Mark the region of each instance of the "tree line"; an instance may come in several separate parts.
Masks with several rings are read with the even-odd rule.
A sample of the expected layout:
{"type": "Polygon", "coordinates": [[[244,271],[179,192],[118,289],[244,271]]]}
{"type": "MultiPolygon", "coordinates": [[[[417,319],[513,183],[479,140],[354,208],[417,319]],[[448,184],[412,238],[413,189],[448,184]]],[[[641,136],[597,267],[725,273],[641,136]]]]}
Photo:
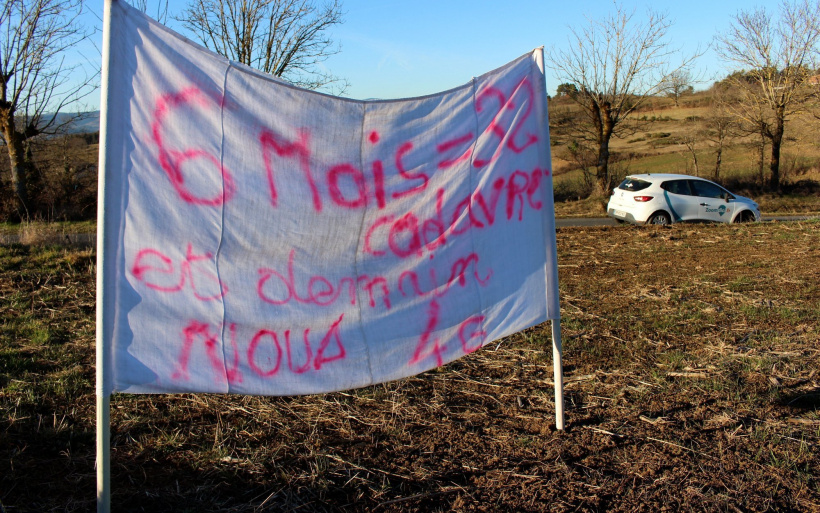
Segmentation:
{"type": "MultiPolygon", "coordinates": [[[[96,90],[98,72],[82,64],[67,64],[66,55],[92,36],[80,22],[84,0],[5,0],[0,12],[0,139],[6,154],[0,170],[0,218],[12,219],[89,217],[90,205],[61,206],[80,188],[87,189],[91,170],[77,159],[76,137],[64,135],[66,126],[75,120],[66,112],[78,112],[86,98],[96,90]]],[[[667,94],[677,103],[681,96],[692,91],[692,68],[699,55],[680,55],[669,42],[671,22],[667,15],[649,8],[643,17],[615,2],[610,12],[574,28],[565,46],[551,48],[546,60],[561,82],[555,94],[574,100],[583,114],[572,151],[588,154],[597,192],[605,195],[613,185],[611,140],[629,135],[636,113],[657,95],[667,94]]],[[[776,10],[761,8],[739,11],[732,19],[730,30],[714,39],[713,46],[730,69],[739,69],[715,86],[719,116],[715,116],[707,136],[721,143],[728,132],[739,127],[758,136],[769,146],[768,186],[776,192],[781,186],[781,154],[787,123],[818,100],[820,85],[817,72],[820,31],[820,0],[784,0],[776,10]]],[[[191,0],[173,17],[201,44],[222,55],[303,86],[343,94],[347,82],[325,71],[321,63],[340,50],[330,37],[328,30],[344,21],[341,0],[191,0]]],[[[170,16],[168,0],[159,0],[151,14],[163,22],[170,16]]],[[[148,0],[133,0],[135,6],[148,12],[148,0]]],[[[719,176],[719,152],[714,175],[719,176]]]]}

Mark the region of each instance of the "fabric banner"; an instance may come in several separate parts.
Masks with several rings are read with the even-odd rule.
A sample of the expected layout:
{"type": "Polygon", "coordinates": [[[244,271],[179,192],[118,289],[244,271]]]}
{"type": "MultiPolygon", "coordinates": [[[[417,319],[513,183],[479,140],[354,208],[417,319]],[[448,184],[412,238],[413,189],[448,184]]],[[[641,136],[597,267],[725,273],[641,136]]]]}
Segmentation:
{"type": "Polygon", "coordinates": [[[426,97],[385,101],[355,101],[304,90],[211,53],[119,1],[113,2],[104,177],[103,285],[107,376],[104,391],[138,393],[207,392],[271,395],[306,394],[348,389],[405,377],[445,364],[506,335],[559,316],[555,236],[546,98],[541,50],[532,52],[459,88],[426,97]]]}

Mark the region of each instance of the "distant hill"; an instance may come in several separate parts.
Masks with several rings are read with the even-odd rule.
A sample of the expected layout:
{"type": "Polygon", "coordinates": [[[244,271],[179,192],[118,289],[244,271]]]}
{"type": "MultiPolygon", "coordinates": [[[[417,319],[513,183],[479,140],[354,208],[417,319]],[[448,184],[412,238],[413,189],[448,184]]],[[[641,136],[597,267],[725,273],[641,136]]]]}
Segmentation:
{"type": "MultiPolygon", "coordinates": [[[[67,132],[77,134],[99,132],[100,112],[98,111],[92,111],[90,112],[81,113],[81,118],[72,122],[68,127],[67,132]]],[[[61,123],[77,115],[74,113],[60,113],[57,117],[58,123],[61,123]]]]}

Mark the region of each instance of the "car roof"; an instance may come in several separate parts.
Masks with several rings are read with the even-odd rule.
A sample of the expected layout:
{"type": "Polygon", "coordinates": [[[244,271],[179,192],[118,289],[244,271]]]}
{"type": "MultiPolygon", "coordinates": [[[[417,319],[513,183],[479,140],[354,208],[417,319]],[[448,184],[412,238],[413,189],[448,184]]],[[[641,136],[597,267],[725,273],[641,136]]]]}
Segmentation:
{"type": "Polygon", "coordinates": [[[627,178],[635,178],[649,181],[654,180],[686,179],[690,179],[708,181],[708,180],[698,177],[689,175],[681,174],[657,173],[645,173],[643,174],[632,174],[627,176],[627,178]]]}

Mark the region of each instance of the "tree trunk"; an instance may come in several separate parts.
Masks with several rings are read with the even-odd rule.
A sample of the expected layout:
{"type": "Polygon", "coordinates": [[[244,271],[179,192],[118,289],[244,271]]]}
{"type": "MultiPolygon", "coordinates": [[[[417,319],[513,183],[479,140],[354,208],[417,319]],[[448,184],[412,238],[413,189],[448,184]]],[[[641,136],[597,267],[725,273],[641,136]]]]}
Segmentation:
{"type": "Polygon", "coordinates": [[[27,191],[27,186],[28,176],[26,163],[23,157],[22,148],[14,148],[17,146],[22,146],[18,143],[8,145],[8,149],[11,171],[12,190],[18,201],[18,213],[23,220],[29,218],[29,203],[27,191]]]}
{"type": "Polygon", "coordinates": [[[605,103],[597,111],[598,120],[594,120],[596,125],[598,144],[598,151],[596,167],[596,176],[600,193],[606,196],[611,185],[608,166],[610,155],[609,145],[614,127],[609,104],[605,103]]]}
{"type": "Polygon", "coordinates": [[[608,165],[609,155],[610,157],[609,146],[609,141],[608,139],[599,143],[598,156],[596,167],[596,177],[599,189],[599,192],[606,194],[608,191],[610,184],[608,165]]]}
{"type": "Polygon", "coordinates": [[[17,132],[15,127],[13,113],[7,113],[2,119],[0,128],[6,141],[6,145],[8,154],[11,172],[11,180],[12,190],[17,200],[17,206],[18,214],[21,219],[28,219],[29,215],[29,203],[27,191],[28,174],[22,137],[17,132]]]}
{"type": "Polygon", "coordinates": [[[760,135],[760,139],[758,157],[758,164],[760,184],[761,186],[765,186],[765,178],[764,174],[765,162],[765,149],[766,141],[765,134],[761,131],[760,135]]]}
{"type": "Polygon", "coordinates": [[[784,117],[779,108],[775,128],[770,138],[771,140],[770,181],[770,189],[774,192],[780,192],[780,161],[782,141],[784,132],[784,117]]]}
{"type": "Polygon", "coordinates": [[[715,182],[719,181],[721,164],[722,162],[722,143],[717,147],[716,154],[716,160],[713,179],[715,182]]]}
{"type": "MultiPolygon", "coordinates": [[[[700,177],[699,169],[699,165],[698,158],[696,150],[696,142],[694,138],[683,141],[685,145],[691,154],[692,155],[694,172],[695,176],[700,177]]],[[[687,166],[688,169],[688,163],[687,166]]]]}

